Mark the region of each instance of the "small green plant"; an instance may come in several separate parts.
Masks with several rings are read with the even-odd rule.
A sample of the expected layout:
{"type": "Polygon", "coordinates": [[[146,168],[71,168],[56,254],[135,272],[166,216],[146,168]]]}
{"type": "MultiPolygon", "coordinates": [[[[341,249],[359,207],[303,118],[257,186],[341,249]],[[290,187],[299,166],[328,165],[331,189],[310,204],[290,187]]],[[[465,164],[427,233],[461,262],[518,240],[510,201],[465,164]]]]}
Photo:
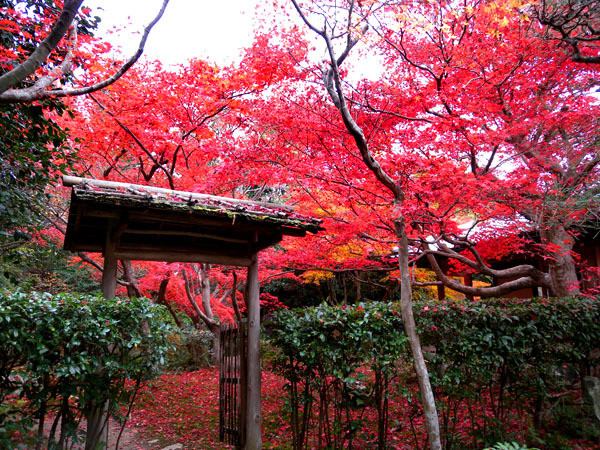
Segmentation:
{"type": "Polygon", "coordinates": [[[167,354],[167,369],[170,371],[191,371],[209,367],[213,358],[213,346],[214,336],[209,330],[198,330],[192,324],[187,327],[182,329],[174,330],[169,339],[174,348],[167,354]]]}
{"type": "Polygon", "coordinates": [[[517,442],[503,442],[501,443],[496,443],[494,446],[486,448],[485,450],[539,450],[537,449],[528,447],[517,442]]]}

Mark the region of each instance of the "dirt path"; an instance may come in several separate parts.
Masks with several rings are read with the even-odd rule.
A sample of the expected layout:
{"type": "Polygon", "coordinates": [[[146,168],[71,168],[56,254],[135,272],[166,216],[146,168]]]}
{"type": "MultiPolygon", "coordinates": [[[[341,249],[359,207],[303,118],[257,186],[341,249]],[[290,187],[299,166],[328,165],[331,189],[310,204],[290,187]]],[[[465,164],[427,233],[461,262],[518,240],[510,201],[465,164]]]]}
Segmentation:
{"type": "MultiPolygon", "coordinates": [[[[154,436],[146,434],[143,430],[137,429],[130,426],[126,426],[121,434],[121,427],[119,423],[111,420],[109,425],[107,450],[116,450],[118,441],[118,450],[173,450],[184,449],[183,445],[179,443],[168,442],[168,441],[159,436],[154,436]]],[[[46,436],[51,426],[51,420],[49,418],[45,423],[46,436]]],[[[84,445],[73,447],[76,449],[83,449],[84,445]]],[[[85,429],[85,422],[81,426],[85,429]]]]}
{"type": "Polygon", "coordinates": [[[168,449],[170,450],[183,449],[182,444],[170,444],[159,437],[147,436],[143,431],[130,427],[125,427],[119,439],[120,427],[119,423],[112,423],[109,428],[107,449],[111,450],[116,448],[117,439],[119,442],[118,450],[163,450],[168,449]]]}

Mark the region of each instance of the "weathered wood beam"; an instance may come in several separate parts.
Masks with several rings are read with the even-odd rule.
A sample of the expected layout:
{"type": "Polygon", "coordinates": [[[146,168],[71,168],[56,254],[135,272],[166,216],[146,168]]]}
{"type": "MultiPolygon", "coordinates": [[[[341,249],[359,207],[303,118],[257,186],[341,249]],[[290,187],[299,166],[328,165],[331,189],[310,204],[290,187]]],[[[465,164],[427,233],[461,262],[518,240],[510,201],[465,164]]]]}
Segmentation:
{"type": "Polygon", "coordinates": [[[70,246],[67,247],[66,242],[64,248],[69,251],[76,252],[80,251],[96,253],[94,252],[104,252],[104,246],[100,244],[94,243],[86,243],[72,242],[70,246]]]}
{"type": "Polygon", "coordinates": [[[260,314],[259,291],[258,266],[258,256],[255,252],[251,259],[251,263],[248,267],[247,274],[247,279],[248,337],[247,344],[248,348],[247,359],[247,398],[246,431],[245,450],[257,450],[262,448],[261,427],[261,379],[260,356],[260,314]]]}
{"type": "Polygon", "coordinates": [[[274,225],[270,224],[248,223],[243,222],[239,218],[235,219],[226,217],[218,218],[205,217],[194,215],[190,213],[181,213],[177,214],[169,213],[168,217],[165,213],[153,211],[139,211],[135,212],[131,211],[130,218],[131,221],[152,223],[157,222],[181,226],[183,224],[187,226],[203,227],[205,226],[218,229],[225,227],[236,230],[252,232],[256,231],[261,232],[268,232],[273,230],[274,225]]]}
{"type": "Polygon", "coordinates": [[[125,213],[120,215],[118,223],[114,227],[111,237],[112,240],[117,247],[123,233],[127,230],[128,224],[127,213],[125,213]]]}
{"type": "MultiPolygon", "coordinates": [[[[167,225],[182,225],[198,227],[207,227],[221,229],[224,227],[230,227],[236,230],[243,231],[249,231],[267,232],[273,230],[273,225],[248,224],[239,221],[233,224],[233,219],[199,217],[184,213],[174,214],[172,213],[168,216],[164,213],[152,211],[134,211],[130,210],[129,217],[130,223],[138,222],[147,223],[161,223],[167,225]]],[[[86,212],[87,217],[99,218],[118,219],[120,216],[120,212],[114,209],[110,210],[99,208],[92,208],[90,206],[86,212]]],[[[306,235],[297,233],[294,235],[306,235]]]]}
{"type": "Polygon", "coordinates": [[[230,256],[211,253],[205,253],[198,251],[180,251],[148,250],[126,249],[120,249],[115,252],[118,259],[126,259],[134,261],[153,261],[198,263],[217,264],[248,267],[251,263],[251,258],[240,256],[230,256]]]}
{"type": "Polygon", "coordinates": [[[200,238],[205,238],[234,243],[239,243],[243,244],[248,243],[248,239],[237,238],[211,233],[204,233],[181,230],[163,230],[141,229],[127,228],[124,234],[149,235],[174,236],[186,236],[200,238]]]}
{"type": "Polygon", "coordinates": [[[77,209],[77,210],[75,218],[73,231],[76,233],[78,231],[83,213],[84,208],[82,207],[78,208],[77,209]]]}
{"type": "Polygon", "coordinates": [[[257,253],[262,250],[276,244],[282,240],[283,236],[282,232],[274,232],[274,233],[264,238],[258,240],[252,247],[253,252],[257,253]]]}
{"type": "Polygon", "coordinates": [[[86,212],[85,216],[87,217],[104,218],[113,219],[117,219],[121,216],[117,209],[116,211],[113,207],[113,210],[107,211],[109,210],[97,209],[88,209],[86,212]]]}
{"type": "Polygon", "coordinates": [[[221,255],[235,257],[250,258],[252,253],[249,250],[247,245],[232,244],[228,245],[223,243],[211,242],[212,245],[194,245],[190,243],[180,242],[168,245],[160,242],[154,242],[144,241],[143,243],[139,242],[125,241],[124,238],[117,248],[117,252],[130,250],[135,251],[154,251],[180,253],[184,253],[188,252],[195,253],[203,253],[217,256],[221,255]]]}
{"type": "Polygon", "coordinates": [[[284,234],[297,237],[302,237],[306,236],[306,230],[292,227],[282,226],[280,228],[284,234]]]}

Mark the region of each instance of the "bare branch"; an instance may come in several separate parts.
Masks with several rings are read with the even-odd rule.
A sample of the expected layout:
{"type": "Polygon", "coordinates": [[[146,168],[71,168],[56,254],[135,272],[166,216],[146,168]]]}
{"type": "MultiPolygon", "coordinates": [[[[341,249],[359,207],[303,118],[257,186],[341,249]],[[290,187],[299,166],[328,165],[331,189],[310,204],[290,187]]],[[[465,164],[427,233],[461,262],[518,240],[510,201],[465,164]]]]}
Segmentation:
{"type": "MultiPolygon", "coordinates": [[[[132,138],[137,145],[150,159],[154,163],[154,167],[159,168],[163,171],[166,176],[169,183],[169,187],[173,190],[175,189],[172,173],[169,169],[162,164],[151,151],[149,151],[134,132],[121,121],[93,95],[89,96],[101,109],[103,111],[113,118],[117,124],[122,129],[132,138]]],[[[153,174],[156,169],[150,172],[153,174]]],[[[148,177],[145,181],[149,181],[148,177]]]]}
{"type": "Polygon", "coordinates": [[[508,281],[502,284],[496,286],[478,287],[467,286],[446,275],[441,269],[434,255],[430,253],[427,256],[430,264],[436,275],[443,285],[449,288],[467,295],[484,296],[501,296],[515,291],[521,289],[541,286],[550,287],[550,281],[548,275],[538,271],[530,275],[526,274],[519,274],[517,279],[508,281]]]}
{"type": "Polygon", "coordinates": [[[600,55],[583,55],[580,45],[587,45],[600,42],[600,29],[596,28],[598,21],[598,14],[600,10],[600,2],[596,0],[567,0],[563,2],[551,2],[547,0],[542,0],[534,13],[535,18],[549,30],[556,32],[557,37],[547,36],[551,39],[557,39],[570,47],[572,51],[571,58],[573,62],[592,64],[600,64],[600,55]]]}
{"type": "Polygon", "coordinates": [[[191,282],[189,278],[185,269],[181,271],[185,282],[185,288],[188,299],[197,314],[206,325],[210,329],[212,330],[218,327],[218,323],[207,316],[199,307],[195,299],[195,296],[192,292],[191,287],[191,282]]]}

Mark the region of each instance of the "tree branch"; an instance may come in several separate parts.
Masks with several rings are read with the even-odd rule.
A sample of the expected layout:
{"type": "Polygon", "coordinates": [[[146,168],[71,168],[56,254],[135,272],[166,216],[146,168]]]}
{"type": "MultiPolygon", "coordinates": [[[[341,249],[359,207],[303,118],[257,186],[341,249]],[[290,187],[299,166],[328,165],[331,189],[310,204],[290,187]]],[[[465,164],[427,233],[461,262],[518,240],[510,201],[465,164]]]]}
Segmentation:
{"type": "MultiPolygon", "coordinates": [[[[90,86],[80,88],[47,90],[43,89],[14,89],[14,86],[37,70],[62,38],[72,21],[76,12],[83,0],[67,0],[56,26],[60,26],[54,36],[51,31],[52,41],[46,42],[47,37],[25,63],[31,59],[41,46],[45,50],[36,55],[36,60],[31,62],[24,70],[25,77],[18,76],[14,78],[17,82],[7,77],[6,86],[3,90],[0,83],[0,103],[18,103],[44,99],[83,95],[95,92],[112,84],[124,75],[142,55],[149,33],[162,16],[170,0],[164,0],[161,9],[154,19],[145,27],[137,50],[133,56],[124,64],[119,69],[115,74],[100,82],[90,86]],[[68,15],[63,16],[68,5],[68,15]],[[56,41],[56,35],[60,31],[60,37],[56,41]],[[69,20],[67,24],[63,24],[65,20],[69,20]]],[[[0,81],[7,75],[11,74],[16,68],[1,77],[0,81]]]]}
{"type": "Polygon", "coordinates": [[[0,99],[4,97],[4,93],[8,90],[15,87],[38,69],[46,60],[50,54],[57,46],[71,25],[79,8],[84,0],[65,0],[61,14],[48,35],[42,41],[26,60],[10,71],[0,76],[0,99]]]}
{"type": "Polygon", "coordinates": [[[211,319],[200,309],[190,288],[190,280],[185,269],[181,271],[185,282],[185,288],[188,299],[197,314],[206,325],[209,329],[214,330],[218,326],[217,322],[211,319]]]}
{"type": "Polygon", "coordinates": [[[504,295],[520,289],[542,286],[549,287],[550,281],[547,274],[539,272],[540,278],[528,275],[522,276],[515,280],[511,280],[498,286],[478,287],[466,286],[443,273],[435,257],[432,253],[428,253],[427,257],[430,264],[436,275],[443,285],[449,288],[467,295],[483,296],[487,297],[504,295]]]}

